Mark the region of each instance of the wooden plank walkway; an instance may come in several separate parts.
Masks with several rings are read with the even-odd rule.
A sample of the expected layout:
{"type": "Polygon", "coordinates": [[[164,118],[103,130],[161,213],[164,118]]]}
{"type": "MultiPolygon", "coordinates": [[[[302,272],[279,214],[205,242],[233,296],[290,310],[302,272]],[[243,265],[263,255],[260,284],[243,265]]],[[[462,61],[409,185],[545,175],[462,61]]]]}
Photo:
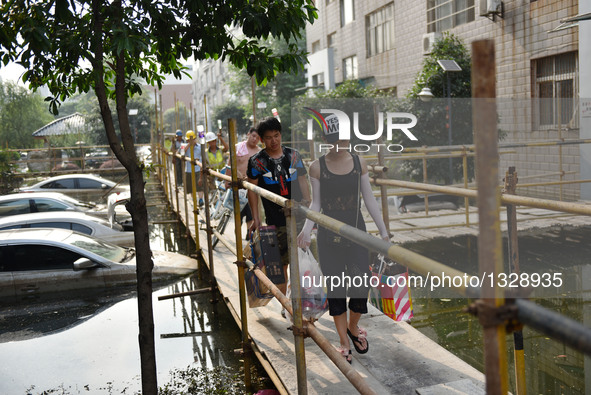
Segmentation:
{"type": "MultiPolygon", "coordinates": [[[[418,393],[441,394],[475,394],[475,388],[484,393],[484,375],[432,341],[408,324],[395,322],[370,305],[370,313],[363,316],[360,325],[367,328],[370,350],[365,356],[353,352],[353,366],[377,394],[414,394],[418,393]]],[[[248,330],[255,346],[260,352],[258,356],[271,377],[276,376],[276,384],[281,393],[297,394],[297,384],[293,333],[287,329],[291,324],[280,315],[281,305],[274,299],[266,307],[248,308],[248,330]]],[[[346,378],[309,337],[305,340],[308,389],[309,394],[349,394],[357,392],[346,378]]],[[[220,242],[213,252],[214,271],[218,286],[225,302],[236,316],[240,316],[240,306],[237,275],[237,268],[233,263],[237,258],[220,242]]],[[[192,202],[188,200],[188,219],[182,189],[179,194],[178,204],[173,190],[171,205],[189,229],[193,238],[195,229],[192,212],[192,202]]],[[[331,317],[327,313],[314,325],[333,344],[338,345],[338,338],[331,317]]],[[[199,236],[204,258],[208,257],[206,233],[200,229],[199,236]]],[[[227,227],[223,235],[235,245],[233,221],[227,227]]]]}

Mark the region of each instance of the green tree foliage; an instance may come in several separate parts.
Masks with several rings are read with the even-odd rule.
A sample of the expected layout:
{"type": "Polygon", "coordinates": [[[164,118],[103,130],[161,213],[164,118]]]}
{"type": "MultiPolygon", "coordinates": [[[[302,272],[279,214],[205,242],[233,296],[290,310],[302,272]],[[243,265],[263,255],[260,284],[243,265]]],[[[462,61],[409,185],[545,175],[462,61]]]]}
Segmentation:
{"type": "Polygon", "coordinates": [[[15,175],[16,166],[13,162],[19,159],[18,153],[11,151],[7,151],[0,149],[0,195],[6,194],[14,190],[19,184],[22,180],[15,175]]]}
{"type": "Polygon", "coordinates": [[[36,147],[41,143],[32,137],[32,133],[54,119],[52,115],[48,112],[41,96],[28,90],[27,89],[12,82],[4,82],[0,81],[0,147],[5,148],[23,149],[36,147]]]}
{"type": "Polygon", "coordinates": [[[251,126],[251,122],[246,114],[244,107],[235,101],[230,101],[222,105],[216,107],[212,115],[212,119],[217,120],[222,120],[222,124],[225,125],[227,124],[227,119],[232,118],[236,120],[237,134],[244,134],[248,131],[251,126]]]}
{"type": "Polygon", "coordinates": [[[163,122],[162,129],[167,133],[174,133],[178,129],[182,130],[184,134],[188,130],[194,129],[194,126],[191,114],[191,110],[187,108],[183,102],[179,102],[176,109],[174,108],[170,108],[164,111],[163,116],[163,122]]]}
{"type": "Polygon", "coordinates": [[[210,0],[183,2],[172,0],[151,1],[137,0],[122,1],[80,0],[14,0],[0,3],[0,58],[4,64],[14,60],[26,69],[23,77],[34,89],[46,85],[52,96],[48,99],[51,111],[56,115],[60,103],[78,93],[94,91],[98,99],[101,116],[110,147],[129,174],[131,200],[126,206],[133,219],[136,251],[140,358],[143,395],[157,394],[151,273],[153,266],[144,189],[144,168],[136,156],[131,122],[128,112],[128,100],[141,92],[142,83],[161,86],[166,74],[180,77],[183,71],[182,60],[192,57],[197,60],[220,58],[246,70],[259,84],[272,79],[279,73],[301,70],[305,58],[303,53],[292,40],[301,38],[305,24],[318,17],[312,0],[293,0],[288,2],[273,0],[250,1],[246,0],[210,0]],[[263,42],[272,36],[288,42],[288,52],[277,54],[263,42]],[[232,24],[242,27],[244,38],[238,41],[227,27],[232,24]],[[113,112],[109,98],[115,101],[113,112]],[[119,136],[114,118],[118,120],[119,136]]]}
{"type": "MultiPolygon", "coordinates": [[[[279,72],[272,81],[262,81],[255,85],[255,95],[257,103],[266,103],[266,109],[256,108],[256,115],[257,120],[273,115],[271,110],[276,107],[282,124],[282,137],[286,141],[291,140],[291,101],[306,84],[303,68],[299,68],[289,72],[279,72]]],[[[250,118],[253,114],[252,97],[252,84],[250,76],[241,69],[236,67],[230,67],[230,92],[237,97],[248,98],[248,102],[242,106],[246,118],[250,118]]],[[[279,54],[286,54],[295,48],[302,53],[306,51],[306,41],[304,37],[304,30],[302,30],[299,37],[295,37],[289,42],[273,38],[261,40],[261,44],[267,46],[279,54]]],[[[244,130],[238,124],[238,132],[244,130]]],[[[247,127],[251,127],[250,122],[247,127]]]]}
{"type": "MultiPolygon", "coordinates": [[[[367,86],[356,80],[346,80],[335,88],[331,90],[315,89],[312,94],[299,96],[294,101],[292,119],[293,123],[292,127],[298,141],[307,140],[307,127],[306,123],[310,113],[305,111],[306,108],[311,108],[316,110],[333,108],[341,110],[350,115],[357,112],[359,119],[358,123],[362,133],[370,133],[369,130],[375,131],[374,109],[379,106],[382,110],[386,107],[383,102],[391,102],[392,100],[390,92],[378,89],[372,85],[367,86]]],[[[351,135],[351,145],[368,142],[359,140],[355,135],[351,135]]],[[[319,142],[322,141],[321,133],[317,132],[314,136],[315,141],[319,142]]]]}
{"type": "Polygon", "coordinates": [[[322,100],[328,98],[334,99],[355,98],[382,98],[390,96],[390,92],[378,89],[372,85],[365,85],[357,80],[346,80],[334,89],[330,90],[318,89],[314,90],[314,96],[322,100]]]}

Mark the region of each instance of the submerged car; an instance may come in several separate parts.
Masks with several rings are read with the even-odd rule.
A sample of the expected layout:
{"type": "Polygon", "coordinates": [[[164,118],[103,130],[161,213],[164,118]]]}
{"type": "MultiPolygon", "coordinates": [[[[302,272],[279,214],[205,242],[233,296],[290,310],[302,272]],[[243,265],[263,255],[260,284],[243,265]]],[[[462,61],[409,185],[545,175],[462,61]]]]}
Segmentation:
{"type": "Polygon", "coordinates": [[[125,209],[123,204],[130,200],[128,192],[110,194],[107,205],[98,205],[82,202],[66,195],[55,192],[33,192],[31,193],[18,193],[0,196],[0,218],[9,216],[32,213],[47,212],[81,212],[102,218],[121,224],[125,230],[130,230],[134,227],[129,219],[130,215],[125,209]]]}
{"type": "Polygon", "coordinates": [[[96,237],[102,240],[121,246],[134,246],[134,236],[133,232],[124,231],[123,227],[116,223],[111,223],[105,219],[79,212],[44,212],[42,213],[35,213],[16,215],[3,218],[0,218],[0,230],[18,229],[47,228],[58,228],[77,231],[78,232],[96,237]]]}
{"type": "Polygon", "coordinates": [[[130,186],[118,184],[110,180],[90,174],[70,174],[52,177],[30,186],[21,188],[20,192],[58,192],[66,194],[80,200],[91,202],[91,201],[98,202],[105,200],[110,193],[128,191],[130,186]]]}
{"type": "Polygon", "coordinates": [[[39,212],[67,211],[86,212],[92,211],[96,206],[92,204],[82,202],[60,193],[54,192],[36,192],[34,193],[18,193],[0,196],[0,217],[39,212]]]}
{"type": "MultiPolygon", "coordinates": [[[[71,230],[39,228],[41,229],[21,229],[0,231],[0,297],[19,297],[41,293],[93,288],[105,288],[136,284],[136,262],[134,249],[121,247],[71,230]]],[[[164,282],[189,275],[196,271],[197,265],[195,260],[186,256],[169,252],[153,251],[154,268],[152,274],[154,283],[164,282]]]]}

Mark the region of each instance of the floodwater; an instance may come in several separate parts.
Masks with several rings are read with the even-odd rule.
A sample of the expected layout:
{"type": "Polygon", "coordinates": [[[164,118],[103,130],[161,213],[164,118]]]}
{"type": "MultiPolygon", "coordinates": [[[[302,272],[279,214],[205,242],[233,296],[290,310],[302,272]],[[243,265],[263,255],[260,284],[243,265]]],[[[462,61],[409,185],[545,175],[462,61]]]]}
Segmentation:
{"type": "MultiPolygon", "coordinates": [[[[569,283],[568,294],[550,294],[547,290],[535,289],[532,300],[538,304],[591,327],[591,242],[591,226],[577,229],[559,228],[545,231],[532,235],[519,235],[519,262],[521,271],[529,273],[562,273],[565,283],[569,283]]],[[[591,394],[591,358],[527,327],[523,330],[527,393],[536,394],[591,394]]],[[[476,318],[461,311],[471,302],[467,299],[432,297],[427,289],[412,289],[414,316],[412,325],[433,340],[484,373],[482,330],[476,318]]],[[[470,273],[478,273],[477,238],[466,236],[449,239],[410,244],[405,247],[458,269],[470,273]]],[[[513,349],[513,335],[507,336],[510,390],[515,393],[515,381],[513,349]]],[[[505,240],[504,250],[507,263],[507,248],[505,240]]]]}
{"type": "MultiPolygon", "coordinates": [[[[14,304],[0,301],[0,395],[54,393],[75,394],[82,393],[103,394],[136,393],[141,389],[138,335],[137,300],[134,287],[111,291],[99,291],[57,295],[53,298],[14,304]]],[[[223,301],[214,306],[210,303],[211,293],[158,301],[158,296],[209,286],[205,273],[203,279],[193,276],[155,291],[153,298],[158,383],[160,387],[168,381],[172,370],[194,367],[211,368],[224,365],[235,372],[241,372],[242,361],[234,351],[241,343],[240,332],[223,301]]],[[[174,216],[163,203],[163,195],[158,187],[148,184],[147,189],[151,227],[151,246],[155,249],[187,253],[187,246],[194,248],[184,235],[184,228],[175,223],[168,223],[174,216]]]]}

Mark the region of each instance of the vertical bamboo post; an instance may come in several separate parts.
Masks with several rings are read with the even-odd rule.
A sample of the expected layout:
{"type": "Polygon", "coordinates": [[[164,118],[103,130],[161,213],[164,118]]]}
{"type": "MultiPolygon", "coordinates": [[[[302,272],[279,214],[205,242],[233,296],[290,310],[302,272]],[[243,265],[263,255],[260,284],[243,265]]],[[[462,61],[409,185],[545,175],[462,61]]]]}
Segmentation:
{"type": "MultiPolygon", "coordinates": [[[[210,279],[210,284],[212,288],[212,298],[211,303],[217,303],[217,294],[215,291],[215,286],[216,282],[215,278],[214,265],[212,241],[212,232],[210,215],[209,196],[209,180],[211,176],[207,164],[207,154],[205,144],[201,146],[201,176],[204,193],[204,202],[206,229],[207,240],[208,256],[210,279]]],[[[195,207],[195,222],[196,232],[198,232],[198,225],[197,221],[198,211],[196,204],[195,207]]]]}
{"type": "MultiPolygon", "coordinates": [[[[389,206],[388,203],[388,187],[384,185],[380,185],[381,202],[382,210],[382,214],[383,218],[388,234],[390,234],[389,206]]],[[[379,113],[379,107],[376,105],[374,105],[374,114],[375,130],[379,130],[379,113]]],[[[382,150],[378,149],[378,166],[384,166],[384,154],[382,150]]],[[[382,138],[380,136],[377,142],[379,148],[383,142],[382,138]]],[[[380,174],[383,176],[383,172],[380,174]]]]}
{"type": "Polygon", "coordinates": [[[256,88],[255,83],[254,76],[251,76],[251,87],[252,103],[253,121],[253,125],[255,128],[257,124],[256,109],[256,88]]]}
{"type": "MultiPolygon", "coordinates": [[[[426,153],[423,153],[423,157],[422,161],[423,167],[423,182],[428,185],[427,162],[426,157],[426,153]]],[[[425,192],[424,197],[425,214],[429,216],[429,194],[425,192]]]]}
{"type": "Polygon", "coordinates": [[[307,384],[304,337],[304,333],[302,313],[302,299],[298,255],[297,232],[295,205],[293,200],[288,200],[285,208],[285,212],[287,225],[287,232],[289,252],[290,272],[291,296],[293,316],[293,329],[296,360],[296,368],[298,388],[298,395],[307,395],[307,384]]]}
{"type": "MultiPolygon", "coordinates": [[[[472,43],[472,87],[474,100],[473,117],[475,136],[477,174],[479,223],[478,254],[480,275],[486,280],[482,285],[481,295],[484,306],[493,311],[504,303],[503,293],[496,285],[497,274],[503,271],[502,242],[500,228],[499,210],[500,204],[500,190],[498,184],[498,144],[497,117],[495,98],[495,67],[494,44],[492,40],[479,40],[472,43]]],[[[489,395],[506,394],[508,390],[505,328],[503,323],[487,323],[481,320],[483,324],[486,391],[489,395]]]]}
{"type": "MultiPolygon", "coordinates": [[[[468,190],[468,172],[467,155],[466,148],[465,145],[462,149],[462,160],[463,172],[464,188],[468,190]]],[[[469,199],[468,197],[464,197],[465,213],[466,222],[466,226],[470,226],[469,211],[469,199]]]]}
{"type": "MultiPolygon", "coordinates": [[[[516,207],[515,204],[506,204],[507,212],[508,244],[508,252],[510,268],[511,273],[516,273],[518,276],[520,272],[519,263],[518,241],[516,207]]],[[[525,364],[523,342],[523,332],[520,330],[513,332],[514,344],[514,365],[516,388],[516,395],[526,395],[525,364]]],[[[517,174],[514,167],[510,167],[505,175],[505,193],[514,195],[516,192],[516,186],[518,181],[517,174]]]]}
{"type": "MultiPolygon", "coordinates": [[[[564,141],[562,134],[562,126],[561,103],[561,85],[559,82],[557,85],[557,115],[558,121],[557,119],[558,131],[558,138],[561,142],[564,141]]],[[[563,155],[562,144],[558,144],[559,163],[560,181],[564,181],[563,159],[563,155]]],[[[559,200],[562,201],[563,199],[563,184],[559,184],[559,200]]]]}
{"type": "Polygon", "coordinates": [[[239,198],[238,191],[238,183],[236,149],[237,140],[236,119],[228,119],[228,128],[230,144],[230,160],[231,166],[232,188],[233,195],[236,249],[236,258],[238,273],[238,279],[240,303],[240,312],[242,331],[242,345],[244,368],[244,379],[247,389],[251,388],[250,365],[250,358],[251,352],[249,338],[246,301],[245,276],[245,266],[237,263],[244,262],[243,253],[241,229],[241,219],[239,198]]]}

